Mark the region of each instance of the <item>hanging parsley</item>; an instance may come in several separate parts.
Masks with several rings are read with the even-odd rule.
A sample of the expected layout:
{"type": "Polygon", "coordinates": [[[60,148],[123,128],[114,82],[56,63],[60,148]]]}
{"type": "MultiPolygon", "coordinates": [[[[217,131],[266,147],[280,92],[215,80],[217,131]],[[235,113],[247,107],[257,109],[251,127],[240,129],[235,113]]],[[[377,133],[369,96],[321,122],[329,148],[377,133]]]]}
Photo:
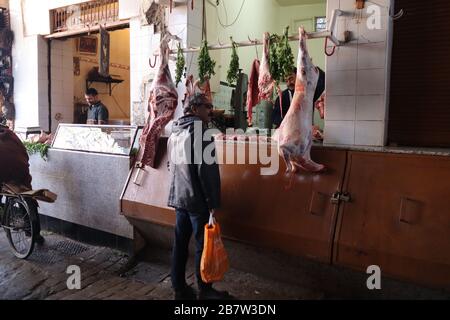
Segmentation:
{"type": "Polygon", "coordinates": [[[294,61],[294,56],[291,47],[289,43],[289,39],[288,35],[289,27],[286,27],[284,34],[279,43],[278,48],[278,52],[279,70],[281,78],[279,80],[283,81],[288,76],[293,72],[295,66],[294,61]]]}
{"type": "Polygon", "coordinates": [[[281,73],[279,60],[278,53],[279,55],[278,47],[280,39],[280,37],[276,34],[272,34],[270,37],[269,59],[270,73],[272,77],[276,82],[278,84],[281,77],[281,73]]]}
{"type": "Polygon", "coordinates": [[[227,80],[230,85],[234,83],[238,80],[239,68],[239,58],[237,54],[236,46],[236,42],[234,42],[232,38],[230,38],[232,43],[232,54],[229,69],[227,75],[227,80]]]}
{"type": "Polygon", "coordinates": [[[215,73],[214,69],[216,64],[216,62],[212,60],[209,54],[208,48],[207,47],[208,45],[206,40],[203,40],[201,50],[198,58],[199,74],[199,78],[201,82],[204,82],[206,78],[211,78],[215,73]]]}
{"type": "Polygon", "coordinates": [[[183,75],[185,67],[185,58],[180,44],[178,44],[177,62],[176,65],[176,79],[175,77],[176,87],[181,81],[181,79],[183,75]]]}
{"type": "Polygon", "coordinates": [[[269,59],[270,71],[272,78],[276,81],[277,85],[281,82],[284,81],[287,76],[291,74],[295,66],[294,60],[294,56],[289,41],[288,33],[289,27],[286,27],[283,36],[280,36],[276,34],[272,34],[270,37],[270,48],[269,59]]]}

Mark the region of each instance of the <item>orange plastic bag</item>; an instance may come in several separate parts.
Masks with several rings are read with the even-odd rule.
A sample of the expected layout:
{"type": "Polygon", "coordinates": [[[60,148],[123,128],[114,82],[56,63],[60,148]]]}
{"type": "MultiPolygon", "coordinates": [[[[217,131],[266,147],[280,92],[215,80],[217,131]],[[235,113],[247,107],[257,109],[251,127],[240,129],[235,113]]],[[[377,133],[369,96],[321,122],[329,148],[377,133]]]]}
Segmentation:
{"type": "Polygon", "coordinates": [[[229,268],[229,260],[221,238],[220,227],[218,224],[211,213],[209,223],[205,225],[204,242],[204,246],[201,261],[200,269],[202,280],[206,283],[221,281],[229,268]]]}

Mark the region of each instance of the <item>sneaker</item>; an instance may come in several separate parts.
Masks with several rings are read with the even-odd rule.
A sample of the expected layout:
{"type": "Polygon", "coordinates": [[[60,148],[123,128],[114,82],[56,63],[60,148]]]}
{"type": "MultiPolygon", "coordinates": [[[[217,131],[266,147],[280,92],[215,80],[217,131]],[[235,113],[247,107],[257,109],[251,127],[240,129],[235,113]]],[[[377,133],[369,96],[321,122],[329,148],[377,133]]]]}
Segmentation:
{"type": "Polygon", "coordinates": [[[211,287],[211,288],[204,289],[200,290],[199,296],[199,300],[232,300],[235,298],[226,291],[219,291],[211,287]]]}
{"type": "Polygon", "coordinates": [[[175,300],[196,300],[197,296],[196,291],[190,286],[186,286],[184,289],[180,290],[175,290],[175,300]]]}

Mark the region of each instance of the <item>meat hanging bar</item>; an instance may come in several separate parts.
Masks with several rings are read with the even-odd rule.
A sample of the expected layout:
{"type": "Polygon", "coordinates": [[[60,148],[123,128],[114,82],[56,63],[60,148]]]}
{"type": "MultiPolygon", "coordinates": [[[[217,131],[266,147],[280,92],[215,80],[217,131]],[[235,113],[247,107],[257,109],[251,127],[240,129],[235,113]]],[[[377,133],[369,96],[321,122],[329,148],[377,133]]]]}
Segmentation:
{"type": "MultiPolygon", "coordinates": [[[[344,42],[338,40],[336,37],[334,32],[337,20],[337,17],[342,15],[345,13],[341,10],[333,10],[329,30],[319,32],[315,32],[307,33],[307,39],[313,39],[328,38],[337,46],[341,46],[344,42]]],[[[236,47],[246,47],[258,45],[262,45],[263,41],[259,39],[253,40],[249,39],[249,41],[237,42],[235,44],[236,47]]],[[[233,43],[227,43],[223,44],[217,44],[208,46],[208,50],[214,50],[229,49],[233,47],[233,43]]],[[[183,53],[191,53],[200,51],[200,47],[192,47],[183,49],[182,50],[183,53]]],[[[289,36],[289,41],[299,41],[299,35],[295,35],[290,37],[289,36]]],[[[170,51],[171,54],[175,54],[179,51],[176,49],[170,51]]]]}

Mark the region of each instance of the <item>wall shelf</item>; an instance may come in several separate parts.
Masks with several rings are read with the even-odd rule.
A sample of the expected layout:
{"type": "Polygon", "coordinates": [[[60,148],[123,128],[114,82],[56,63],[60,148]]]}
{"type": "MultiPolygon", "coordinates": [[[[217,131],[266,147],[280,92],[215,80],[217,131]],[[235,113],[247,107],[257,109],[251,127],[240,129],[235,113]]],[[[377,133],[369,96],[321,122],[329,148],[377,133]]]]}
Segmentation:
{"type": "Polygon", "coordinates": [[[109,85],[109,93],[110,97],[112,95],[112,91],[113,89],[112,84],[119,84],[123,82],[125,80],[120,79],[106,78],[91,78],[86,80],[86,89],[89,89],[94,82],[103,83],[105,83],[109,85]]]}

